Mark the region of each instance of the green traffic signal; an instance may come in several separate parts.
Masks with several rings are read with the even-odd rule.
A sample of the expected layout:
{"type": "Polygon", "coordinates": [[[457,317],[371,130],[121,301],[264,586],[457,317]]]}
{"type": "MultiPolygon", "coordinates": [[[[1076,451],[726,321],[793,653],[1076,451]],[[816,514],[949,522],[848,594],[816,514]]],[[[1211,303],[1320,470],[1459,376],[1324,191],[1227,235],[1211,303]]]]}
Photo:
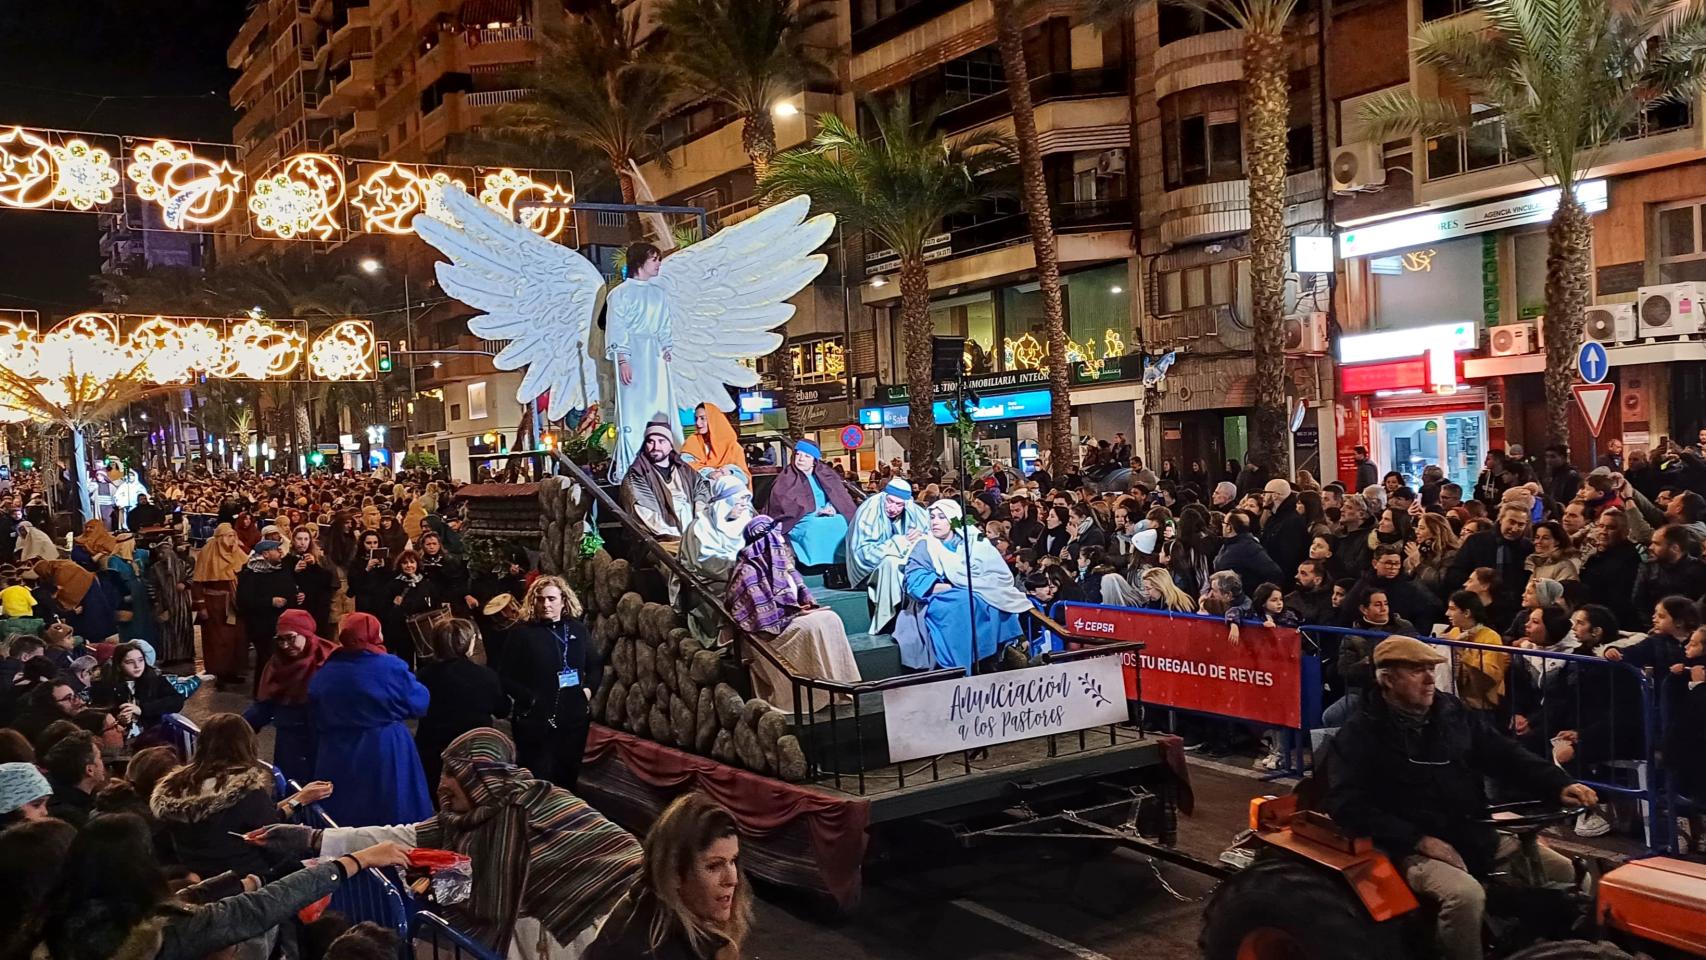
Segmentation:
{"type": "Polygon", "coordinates": [[[33,469],[35,466],[35,461],[33,458],[25,457],[20,461],[22,469],[33,469]]]}

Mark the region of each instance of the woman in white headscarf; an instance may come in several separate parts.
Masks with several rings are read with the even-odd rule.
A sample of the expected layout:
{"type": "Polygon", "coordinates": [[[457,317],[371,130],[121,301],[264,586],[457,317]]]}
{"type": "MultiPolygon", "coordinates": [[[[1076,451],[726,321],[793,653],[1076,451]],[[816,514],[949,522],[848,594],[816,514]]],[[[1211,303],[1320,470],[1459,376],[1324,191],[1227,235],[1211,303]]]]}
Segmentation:
{"type": "Polygon", "coordinates": [[[710,484],[710,501],[697,515],[683,535],[680,558],[689,569],[701,575],[720,594],[740,551],[745,545],[743,530],[753,516],[751,491],[738,475],[725,474],[710,484]]]}
{"type": "Polygon", "coordinates": [[[16,528],[17,539],[16,546],[19,561],[32,564],[36,561],[44,559],[59,559],[60,552],[50,537],[28,521],[21,521],[16,528]]]}
{"type": "Polygon", "coordinates": [[[998,647],[1023,635],[1019,614],[1032,610],[1030,599],[1015,586],[1011,570],[996,549],[970,524],[956,528],[964,513],[958,502],[943,498],[929,508],[929,535],[912,549],[904,574],[904,587],[908,600],[895,629],[903,666],[913,669],[952,667],[970,670],[979,662],[994,656],[998,647]]]}

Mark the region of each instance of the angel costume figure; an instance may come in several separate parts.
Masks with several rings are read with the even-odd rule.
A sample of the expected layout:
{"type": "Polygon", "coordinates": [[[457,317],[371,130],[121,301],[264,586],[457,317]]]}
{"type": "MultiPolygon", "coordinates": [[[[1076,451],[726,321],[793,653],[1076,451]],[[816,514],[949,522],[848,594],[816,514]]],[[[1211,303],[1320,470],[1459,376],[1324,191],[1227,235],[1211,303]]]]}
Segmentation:
{"type": "Polygon", "coordinates": [[[839,476],[823,462],[821,448],[806,439],[796,443],[791,467],[783,470],[771,488],[766,512],[775,519],[788,538],[799,564],[804,567],[814,567],[841,562],[841,553],[854,510],[852,500],[839,476]]]}
{"type": "Polygon", "coordinates": [[[617,366],[616,400],[617,432],[612,457],[618,468],[612,479],[620,481],[622,469],[634,462],[642,442],[642,433],[659,417],[669,426],[676,449],[682,440],[668,368],[674,343],[666,288],[656,282],[663,258],[657,246],[641,242],[627,248],[627,280],[612,290],[607,297],[606,353],[617,366]]]}
{"type": "Polygon", "coordinates": [[[848,538],[846,564],[850,585],[856,589],[864,585],[874,608],[868,633],[875,635],[886,629],[894,618],[903,598],[902,580],[904,566],[912,550],[928,533],[928,519],[923,508],[915,502],[911,484],[898,477],[891,480],[878,495],[870,496],[859,506],[848,538]]]}
{"type": "MultiPolygon", "coordinates": [[[[742,362],[773,352],[783,341],[776,331],[796,309],[788,301],[823,271],[828,257],[813,253],[834,231],[833,216],[806,217],[810,198],[800,196],[778,204],[660,260],[656,248],[638,244],[630,253],[631,277],[608,294],[604,354],[616,361],[616,443],[613,480],[619,480],[637,460],[649,424],[659,420],[675,451],[682,446],[678,410],[700,406],[734,409],[729,387],[755,387],[757,372],[742,362]]],[[[545,419],[554,420],[601,400],[599,357],[593,353],[594,315],[603,281],[598,269],[574,250],[544,238],[452,185],[442,191],[440,204],[413,219],[413,230],[452,261],[436,266],[440,287],[449,295],[482,312],[468,323],[475,336],[511,341],[492,361],[500,370],[526,369],[515,398],[524,405],[549,392],[545,419]]]]}
{"type": "Polygon", "coordinates": [[[964,515],[958,501],[940,499],[929,508],[929,535],[912,549],[903,575],[907,602],[894,630],[904,668],[918,670],[953,667],[972,671],[977,664],[993,656],[999,646],[1023,635],[1020,614],[1033,608],[1028,598],[1014,585],[1012,572],[995,548],[972,525],[956,531],[953,524],[964,515]],[[968,581],[967,549],[972,550],[968,581]]]}
{"type": "Polygon", "coordinates": [[[714,591],[721,593],[741,549],[745,546],[744,529],[753,516],[751,492],[736,474],[726,473],[709,484],[709,502],[700,507],[683,537],[680,558],[684,564],[702,576],[714,591]]]}

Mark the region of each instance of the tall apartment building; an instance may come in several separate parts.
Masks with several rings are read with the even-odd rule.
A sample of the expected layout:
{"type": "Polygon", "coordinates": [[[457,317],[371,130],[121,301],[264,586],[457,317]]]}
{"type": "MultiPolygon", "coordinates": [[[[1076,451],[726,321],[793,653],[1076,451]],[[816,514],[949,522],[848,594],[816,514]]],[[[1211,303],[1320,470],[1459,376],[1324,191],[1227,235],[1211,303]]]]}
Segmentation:
{"type": "MultiPolygon", "coordinates": [[[[1133,357],[1137,272],[1131,244],[1132,200],[1126,170],[1133,129],[1130,41],[1120,30],[1107,35],[1074,21],[1071,5],[1057,1],[1034,7],[1026,31],[1026,47],[1062,262],[1067,317],[1073,338],[1089,362],[1074,365],[1073,405],[1084,435],[1135,434],[1142,365],[1133,357]]],[[[1044,339],[1028,224],[1016,201],[993,198],[978,210],[945,224],[929,253],[936,333],[966,338],[967,385],[978,393],[988,451],[1009,463],[1037,449],[1049,411],[1048,396],[1038,364],[1044,339]]],[[[832,111],[867,126],[853,95],[905,96],[919,107],[942,106],[937,128],[953,136],[990,128],[1011,132],[1010,106],[988,0],[928,0],[911,4],[855,0],[832,25],[838,89],[804,91],[779,110],[778,140],[784,150],[811,135],[810,117],[832,111]]],[[[905,431],[906,394],[894,256],[849,234],[831,249],[831,268],[801,304],[787,331],[808,433],[832,456],[842,453],[841,426],[857,421],[876,429],[861,450],[860,467],[869,469],[874,455],[898,456],[905,431]]],[[[673,162],[667,169],[648,164],[643,172],[666,200],[705,206],[724,224],[750,214],[753,181],[739,144],[740,122],[712,102],[688,103],[661,130],[673,162]]],[[[760,365],[772,384],[771,361],[760,365]]]]}
{"type": "MultiPolygon", "coordinates": [[[[1371,0],[1334,6],[1329,73],[1336,127],[1333,131],[1333,216],[1339,259],[1336,401],[1320,436],[1334,432],[1342,477],[1355,445],[1367,445],[1377,465],[1414,478],[1431,463],[1467,487],[1481,471],[1487,451],[1521,443],[1532,456],[1547,442],[1567,441],[1578,466],[1589,462],[1594,440],[1576,412],[1568,438],[1548,438],[1541,373],[1547,225],[1557,202],[1555,188],[1538,180],[1498,114],[1470,103],[1475,123],[1462,135],[1374,142],[1360,116],[1367,95],[1408,85],[1423,94],[1451,95],[1432,71],[1408,57],[1408,40],[1423,23],[1473,15],[1462,0],[1371,0]]],[[[1605,343],[1617,394],[1597,444],[1599,454],[1614,437],[1631,449],[1649,448],[1664,436],[1695,439],[1706,420],[1706,350],[1695,282],[1706,281],[1706,164],[1700,102],[1651,110],[1605,151],[1578,195],[1593,217],[1592,285],[1595,306],[1587,314],[1587,335],[1605,343]]]]}
{"type": "MultiPolygon", "coordinates": [[[[538,57],[538,31],[563,16],[557,0],[257,0],[227,52],[228,64],[240,74],[229,95],[240,115],[234,130],[249,178],[261,176],[295,153],[324,152],[344,157],[400,163],[456,164],[458,139],[488,122],[501,106],[526,96],[515,75],[538,57]]],[[[513,400],[520,375],[493,369],[489,357],[496,346],[476,340],[466,329],[467,308],[446,300],[436,289],[432,267],[439,255],[413,236],[346,233],[314,247],[341,269],[352,270],[371,257],[389,272],[408,276],[410,350],[478,350],[488,355],[399,353],[393,378],[406,387],[411,364],[416,392],[391,413],[391,437],[406,429],[406,443],[393,443],[395,453],[421,449],[437,453],[459,479],[471,478],[482,456],[508,449],[522,419],[522,407],[513,400]]],[[[227,237],[221,254],[239,258],[258,255],[282,241],[227,237]]],[[[367,425],[344,424],[354,432],[367,425]]]]}

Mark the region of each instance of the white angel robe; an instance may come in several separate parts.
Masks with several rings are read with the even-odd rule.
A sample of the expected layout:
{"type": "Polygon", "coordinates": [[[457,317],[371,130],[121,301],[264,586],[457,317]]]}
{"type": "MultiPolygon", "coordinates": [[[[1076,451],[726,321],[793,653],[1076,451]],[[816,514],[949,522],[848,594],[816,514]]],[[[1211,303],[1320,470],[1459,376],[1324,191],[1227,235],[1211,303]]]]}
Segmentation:
{"type": "Polygon", "coordinates": [[[613,481],[618,481],[642,449],[647,423],[660,418],[667,422],[678,450],[683,441],[680,417],[663,352],[674,347],[667,292],[661,283],[631,277],[613,289],[607,297],[606,356],[619,368],[616,380],[616,437],[612,457],[614,468],[613,481]],[[621,383],[619,360],[628,359],[633,377],[630,384],[621,383]]]}
{"type": "Polygon", "coordinates": [[[877,635],[892,622],[904,599],[903,570],[915,542],[907,536],[913,533],[928,537],[928,519],[923,508],[915,502],[907,501],[900,517],[890,519],[885,508],[886,494],[878,493],[867,498],[856,511],[853,526],[847,538],[846,565],[850,583],[855,588],[865,586],[874,609],[868,633],[877,635]]]}

